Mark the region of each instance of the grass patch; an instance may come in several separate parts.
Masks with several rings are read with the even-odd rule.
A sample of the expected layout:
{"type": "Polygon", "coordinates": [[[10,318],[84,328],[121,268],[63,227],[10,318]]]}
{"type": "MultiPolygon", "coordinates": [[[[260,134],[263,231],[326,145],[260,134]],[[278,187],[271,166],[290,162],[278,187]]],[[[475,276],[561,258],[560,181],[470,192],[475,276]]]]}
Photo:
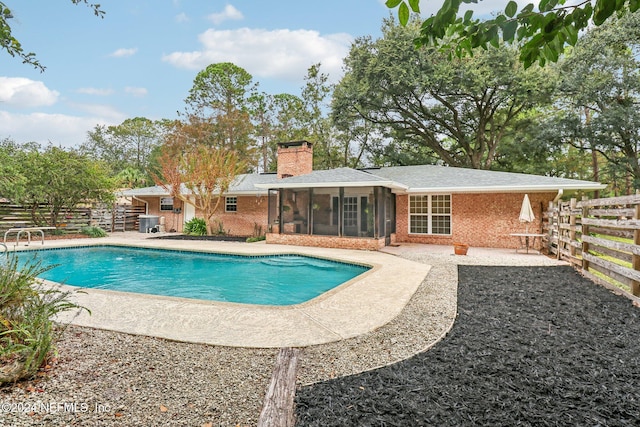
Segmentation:
{"type": "Polygon", "coordinates": [[[81,228],[80,232],[83,234],[93,238],[99,238],[106,237],[107,235],[106,231],[105,231],[101,228],[93,226],[87,226],[81,228]]]}

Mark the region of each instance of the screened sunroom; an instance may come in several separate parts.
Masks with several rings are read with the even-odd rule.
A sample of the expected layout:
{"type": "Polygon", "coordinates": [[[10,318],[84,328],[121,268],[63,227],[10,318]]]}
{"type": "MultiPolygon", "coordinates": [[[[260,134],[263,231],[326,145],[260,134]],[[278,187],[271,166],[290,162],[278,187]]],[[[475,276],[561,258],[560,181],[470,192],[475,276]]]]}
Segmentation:
{"type": "Polygon", "coordinates": [[[364,238],[388,240],[395,231],[395,196],[391,190],[398,186],[365,172],[346,168],[330,171],[319,171],[304,175],[283,179],[278,183],[280,188],[269,188],[269,206],[268,221],[270,233],[296,235],[364,238]]]}

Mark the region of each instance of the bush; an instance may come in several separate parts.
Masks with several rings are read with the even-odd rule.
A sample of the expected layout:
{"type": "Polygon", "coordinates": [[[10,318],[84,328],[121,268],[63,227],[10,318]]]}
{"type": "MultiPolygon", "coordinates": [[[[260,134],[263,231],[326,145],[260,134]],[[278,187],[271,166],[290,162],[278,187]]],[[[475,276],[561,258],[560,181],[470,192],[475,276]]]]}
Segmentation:
{"type": "Polygon", "coordinates": [[[106,231],[105,231],[101,228],[93,226],[86,226],[81,228],[81,233],[90,237],[97,238],[106,237],[107,235],[106,231]]]}
{"type": "Polygon", "coordinates": [[[251,243],[260,241],[264,241],[266,238],[265,234],[260,236],[250,237],[246,240],[247,243],[251,243]]]}
{"type": "Polygon", "coordinates": [[[56,287],[43,285],[36,277],[53,267],[43,267],[35,259],[19,267],[17,256],[11,254],[5,267],[0,267],[0,384],[12,382],[33,376],[46,359],[57,338],[57,333],[52,319],[59,313],[74,309],[84,309],[68,300],[72,292],[63,291],[56,287]]]}
{"type": "Polygon", "coordinates": [[[198,236],[203,236],[207,235],[207,231],[206,224],[205,220],[201,218],[193,218],[185,223],[184,228],[184,234],[198,236]]]}

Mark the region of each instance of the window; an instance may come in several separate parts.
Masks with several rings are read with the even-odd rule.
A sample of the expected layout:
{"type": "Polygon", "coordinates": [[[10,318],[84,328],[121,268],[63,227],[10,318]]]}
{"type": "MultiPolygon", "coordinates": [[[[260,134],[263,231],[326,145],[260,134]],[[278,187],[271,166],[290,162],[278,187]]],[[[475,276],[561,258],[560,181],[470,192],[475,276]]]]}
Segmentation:
{"type": "Polygon", "coordinates": [[[343,223],[345,228],[350,227],[356,227],[358,218],[358,197],[344,197],[344,201],[343,203],[344,207],[343,216],[343,223]]]}
{"type": "Polygon", "coordinates": [[[225,198],[225,212],[237,212],[237,197],[233,196],[229,196],[225,198]]]}
{"type": "Polygon", "coordinates": [[[173,204],[173,198],[169,197],[162,197],[164,198],[160,198],[160,210],[163,211],[172,211],[174,207],[173,204]]]}
{"type": "Polygon", "coordinates": [[[412,234],[433,234],[446,235],[451,234],[451,199],[450,195],[412,195],[409,199],[409,232],[412,234]]]}

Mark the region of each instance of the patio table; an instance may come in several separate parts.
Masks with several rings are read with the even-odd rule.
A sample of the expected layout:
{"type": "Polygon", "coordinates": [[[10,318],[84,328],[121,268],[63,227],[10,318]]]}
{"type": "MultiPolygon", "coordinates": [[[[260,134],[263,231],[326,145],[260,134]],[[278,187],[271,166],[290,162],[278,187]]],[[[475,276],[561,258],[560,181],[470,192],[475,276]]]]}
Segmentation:
{"type": "Polygon", "coordinates": [[[520,247],[515,249],[517,254],[519,250],[526,250],[526,253],[529,253],[529,248],[536,250],[538,254],[542,253],[540,249],[535,249],[536,244],[536,240],[541,240],[541,238],[545,236],[545,234],[535,233],[512,233],[509,235],[519,238],[520,247]]]}

